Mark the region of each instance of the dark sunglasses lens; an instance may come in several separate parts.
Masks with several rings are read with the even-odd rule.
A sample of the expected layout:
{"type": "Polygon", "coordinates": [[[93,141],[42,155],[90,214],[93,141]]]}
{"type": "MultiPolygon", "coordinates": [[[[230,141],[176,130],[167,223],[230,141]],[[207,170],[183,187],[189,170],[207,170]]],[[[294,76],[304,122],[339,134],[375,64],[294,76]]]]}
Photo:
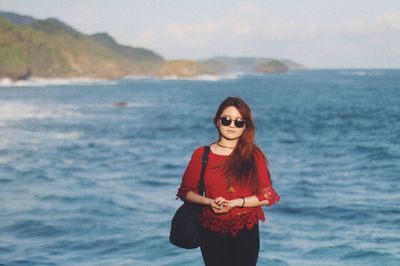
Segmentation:
{"type": "MultiPolygon", "coordinates": [[[[221,117],[221,124],[224,126],[229,126],[231,124],[232,120],[228,117],[221,117]]],[[[245,121],[243,120],[234,120],[234,123],[237,128],[241,128],[245,125],[245,121]]]]}
{"type": "Polygon", "coordinates": [[[222,117],[221,120],[221,124],[224,126],[228,126],[230,125],[232,120],[230,118],[226,117],[222,117]]]}
{"type": "Polygon", "coordinates": [[[241,120],[235,120],[234,122],[236,127],[238,128],[242,128],[245,124],[245,121],[241,120]]]}

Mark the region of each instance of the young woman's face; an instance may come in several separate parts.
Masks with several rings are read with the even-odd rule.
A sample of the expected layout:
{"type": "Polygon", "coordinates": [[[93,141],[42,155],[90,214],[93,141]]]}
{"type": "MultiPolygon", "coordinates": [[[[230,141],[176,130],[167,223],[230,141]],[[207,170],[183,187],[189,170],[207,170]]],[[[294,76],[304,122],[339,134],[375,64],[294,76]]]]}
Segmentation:
{"type": "Polygon", "coordinates": [[[246,128],[246,126],[244,122],[244,126],[240,128],[235,125],[236,124],[240,125],[243,121],[243,119],[237,108],[233,106],[230,106],[225,108],[218,119],[218,123],[217,123],[219,131],[222,137],[223,137],[229,140],[234,140],[240,138],[246,128]],[[224,125],[221,121],[221,117],[224,118],[225,122],[229,122],[230,119],[230,124],[228,125],[224,125]],[[237,122],[234,121],[237,120],[237,122]]]}

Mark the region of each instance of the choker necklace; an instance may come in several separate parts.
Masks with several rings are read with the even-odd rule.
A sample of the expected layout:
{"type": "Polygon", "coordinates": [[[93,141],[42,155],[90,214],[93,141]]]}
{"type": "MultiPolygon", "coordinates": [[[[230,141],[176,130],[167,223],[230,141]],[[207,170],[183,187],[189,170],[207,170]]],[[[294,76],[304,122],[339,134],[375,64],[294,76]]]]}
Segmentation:
{"type": "Polygon", "coordinates": [[[222,145],[218,142],[216,142],[217,145],[221,147],[230,149],[234,149],[234,147],[230,147],[222,145]]]}

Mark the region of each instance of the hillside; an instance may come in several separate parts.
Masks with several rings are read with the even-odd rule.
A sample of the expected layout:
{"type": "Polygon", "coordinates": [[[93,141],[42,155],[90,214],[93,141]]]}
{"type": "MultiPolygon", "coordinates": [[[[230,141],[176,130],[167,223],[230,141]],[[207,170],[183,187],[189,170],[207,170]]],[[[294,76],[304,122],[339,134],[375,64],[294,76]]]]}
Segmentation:
{"type": "Polygon", "coordinates": [[[283,62],[276,60],[272,60],[270,61],[256,66],[255,68],[255,72],[267,74],[270,73],[284,73],[289,71],[289,69],[283,62]]]}
{"type": "Polygon", "coordinates": [[[0,78],[7,77],[15,80],[28,78],[32,76],[39,77],[78,77],[82,76],[100,78],[119,78],[126,75],[152,75],[157,71],[164,60],[161,56],[147,49],[124,46],[117,43],[108,35],[104,33],[92,35],[85,35],[56,19],[37,20],[27,16],[22,16],[12,13],[0,12],[0,78]]]}
{"type": "Polygon", "coordinates": [[[195,77],[201,75],[214,75],[218,74],[218,71],[214,71],[209,68],[203,66],[196,61],[186,60],[173,60],[171,61],[167,61],[162,64],[158,72],[158,77],[177,77],[190,78],[195,77]]]}
{"type": "Polygon", "coordinates": [[[41,20],[30,17],[8,12],[0,12],[0,79],[7,78],[14,80],[27,79],[31,77],[58,78],[86,77],[115,79],[128,75],[133,76],[142,75],[162,77],[166,76],[183,77],[193,77],[201,75],[216,75],[234,72],[240,72],[245,74],[258,72],[267,73],[278,73],[305,68],[301,64],[288,60],[279,60],[270,58],[252,57],[215,57],[205,60],[196,61],[190,60],[177,60],[165,61],[163,57],[152,51],[144,48],[137,48],[119,44],[110,36],[106,33],[98,33],[90,35],[83,34],[74,28],[55,18],[41,20]]]}
{"type": "Polygon", "coordinates": [[[294,70],[304,69],[304,66],[290,60],[281,60],[269,58],[257,57],[215,57],[208,59],[199,62],[204,66],[215,70],[219,72],[242,72],[246,74],[251,73],[257,72],[257,66],[260,71],[260,66],[273,62],[270,66],[269,71],[271,73],[277,71],[278,73],[282,66],[282,65],[287,68],[287,71],[294,70]],[[275,70],[274,67],[278,67],[275,70]]]}

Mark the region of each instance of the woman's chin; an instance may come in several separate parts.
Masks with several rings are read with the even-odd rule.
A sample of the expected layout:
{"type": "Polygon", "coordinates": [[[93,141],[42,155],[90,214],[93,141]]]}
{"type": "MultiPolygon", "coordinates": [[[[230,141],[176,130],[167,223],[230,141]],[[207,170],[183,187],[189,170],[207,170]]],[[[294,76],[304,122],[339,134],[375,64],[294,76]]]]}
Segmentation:
{"type": "Polygon", "coordinates": [[[231,140],[229,141],[236,140],[237,140],[241,137],[234,134],[224,134],[221,136],[227,140],[231,140]]]}

